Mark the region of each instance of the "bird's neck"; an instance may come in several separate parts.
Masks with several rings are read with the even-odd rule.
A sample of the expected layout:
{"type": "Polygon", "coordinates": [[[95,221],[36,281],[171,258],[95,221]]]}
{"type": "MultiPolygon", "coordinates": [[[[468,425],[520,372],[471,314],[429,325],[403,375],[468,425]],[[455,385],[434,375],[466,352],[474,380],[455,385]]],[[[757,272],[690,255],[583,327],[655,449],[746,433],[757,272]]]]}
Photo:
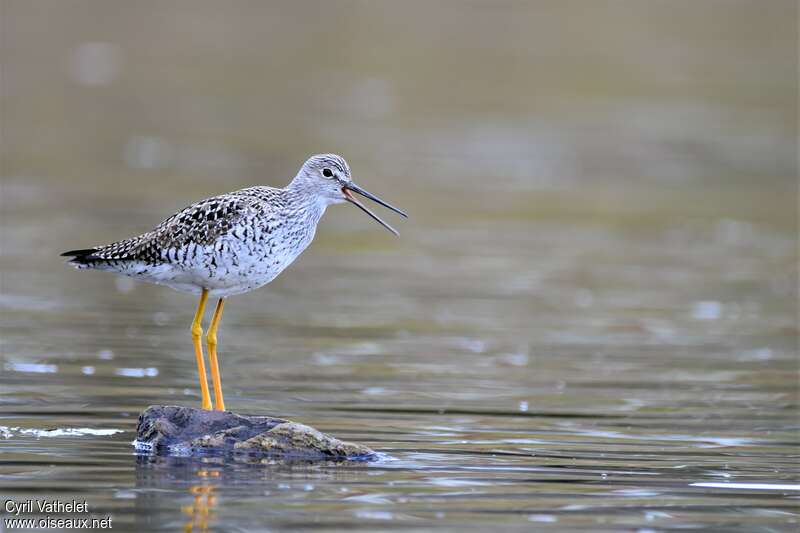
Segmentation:
{"type": "Polygon", "coordinates": [[[303,187],[302,184],[296,184],[297,179],[283,189],[286,200],[286,204],[289,209],[314,224],[318,222],[325,210],[328,204],[323,197],[317,194],[309,188],[303,187]]]}

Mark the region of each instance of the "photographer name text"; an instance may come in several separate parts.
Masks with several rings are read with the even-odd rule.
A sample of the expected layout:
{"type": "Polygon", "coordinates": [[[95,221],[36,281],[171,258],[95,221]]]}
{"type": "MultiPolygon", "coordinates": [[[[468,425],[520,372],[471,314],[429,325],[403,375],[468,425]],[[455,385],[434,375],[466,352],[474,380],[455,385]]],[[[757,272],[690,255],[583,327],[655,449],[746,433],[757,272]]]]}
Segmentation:
{"type": "Polygon", "coordinates": [[[81,501],[73,500],[67,502],[63,502],[58,500],[39,500],[30,499],[22,501],[5,500],[5,512],[17,516],[21,514],[36,513],[55,513],[59,514],[72,513],[84,513],[88,512],[88,505],[86,500],[81,501]]]}
{"type": "Polygon", "coordinates": [[[53,516],[57,515],[86,515],[89,511],[87,500],[76,500],[64,501],[56,499],[38,499],[16,500],[8,499],[4,501],[3,508],[6,513],[11,516],[4,517],[3,522],[5,529],[31,529],[35,528],[84,529],[90,528],[109,529],[113,528],[111,516],[100,517],[90,516],[53,516]],[[28,515],[41,515],[32,517],[28,515]]]}

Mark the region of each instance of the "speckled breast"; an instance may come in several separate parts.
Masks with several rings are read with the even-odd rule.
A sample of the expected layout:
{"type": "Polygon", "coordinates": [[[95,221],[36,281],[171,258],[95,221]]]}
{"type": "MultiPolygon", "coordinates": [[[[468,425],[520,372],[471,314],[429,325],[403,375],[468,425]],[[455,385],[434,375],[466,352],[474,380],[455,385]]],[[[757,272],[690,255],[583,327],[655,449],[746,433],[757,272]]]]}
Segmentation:
{"type": "Polygon", "coordinates": [[[194,260],[187,270],[198,283],[212,291],[212,295],[219,296],[242,293],[259,287],[271,281],[295,260],[313,240],[317,223],[321,213],[316,216],[300,213],[293,215],[289,213],[275,219],[265,220],[254,217],[248,217],[212,244],[201,246],[196,255],[200,261],[194,260]]]}

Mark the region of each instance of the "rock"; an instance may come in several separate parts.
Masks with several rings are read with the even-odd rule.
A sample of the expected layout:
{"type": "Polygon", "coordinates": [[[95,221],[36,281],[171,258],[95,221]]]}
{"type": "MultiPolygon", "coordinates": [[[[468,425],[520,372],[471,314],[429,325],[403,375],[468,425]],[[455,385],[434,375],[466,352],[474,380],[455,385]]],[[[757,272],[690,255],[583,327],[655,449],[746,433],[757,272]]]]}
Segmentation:
{"type": "Polygon", "coordinates": [[[362,445],[341,441],[308,426],[283,419],[266,416],[247,416],[225,411],[211,411],[188,407],[155,405],[149,407],[139,416],[136,445],[139,450],[148,450],[157,454],[221,454],[232,453],[257,454],[307,460],[369,460],[378,457],[375,452],[362,445]]]}

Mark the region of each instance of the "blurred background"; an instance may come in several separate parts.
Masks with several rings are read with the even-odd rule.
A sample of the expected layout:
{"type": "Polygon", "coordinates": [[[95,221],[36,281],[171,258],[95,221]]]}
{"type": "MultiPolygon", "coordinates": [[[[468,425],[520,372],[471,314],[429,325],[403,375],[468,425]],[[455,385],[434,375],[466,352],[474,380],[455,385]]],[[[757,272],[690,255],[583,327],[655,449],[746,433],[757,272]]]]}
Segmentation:
{"type": "Polygon", "coordinates": [[[354,208],[330,208],[309,251],[265,289],[229,300],[219,337],[227,404],[238,411],[287,415],[390,453],[397,462],[362,470],[227,470],[222,466],[220,523],[285,525],[416,522],[449,525],[554,523],[561,527],[703,524],[739,526],[791,524],[797,515],[778,488],[760,500],[730,489],[688,488],[691,482],[797,480],[789,448],[797,444],[798,9],[796,1],[460,1],[138,2],[4,0],[0,6],[0,314],[0,408],[8,425],[0,426],[0,478],[4,492],[24,495],[103,481],[107,490],[84,489],[91,508],[107,509],[132,528],[177,523],[197,466],[134,464],[129,446],[138,412],[150,403],[199,403],[189,331],[195,298],[105,274],[77,272],[61,264],[59,252],[117,240],[149,230],[166,216],[198,199],[256,184],[284,186],[311,153],[335,152],[347,157],[358,183],[410,213],[397,240],[354,208]],[[46,469],[55,454],[65,458],[58,469],[46,469]],[[102,463],[89,468],[83,461],[88,453],[102,463]],[[266,507],[252,486],[275,502],[266,507]],[[656,481],[641,493],[642,475],[656,481]],[[571,509],[578,491],[585,506],[571,509]]]}

